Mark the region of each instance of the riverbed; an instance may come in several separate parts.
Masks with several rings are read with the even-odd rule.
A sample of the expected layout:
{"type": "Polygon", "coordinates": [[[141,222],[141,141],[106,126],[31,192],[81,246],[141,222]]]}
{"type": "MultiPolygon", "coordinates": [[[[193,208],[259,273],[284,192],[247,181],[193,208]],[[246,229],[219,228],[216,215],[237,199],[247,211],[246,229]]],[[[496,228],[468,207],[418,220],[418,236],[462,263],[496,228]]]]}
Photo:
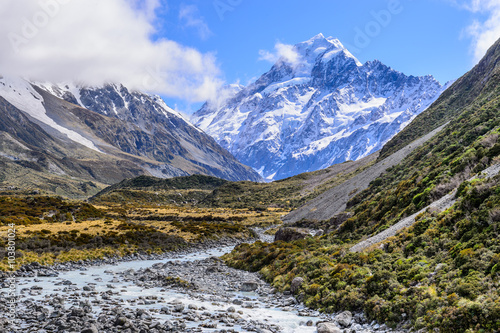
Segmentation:
{"type": "Polygon", "coordinates": [[[217,258],[231,251],[235,246],[221,246],[210,249],[183,254],[176,254],[160,260],[133,260],[98,266],[80,266],[77,270],[57,271],[57,276],[39,276],[19,278],[17,284],[19,297],[17,309],[17,326],[9,331],[36,332],[66,331],[71,332],[136,332],[158,332],[316,332],[316,322],[327,317],[298,304],[293,296],[275,293],[271,286],[261,280],[257,274],[229,268],[217,258]]]}
{"type": "MultiPolygon", "coordinates": [[[[230,252],[238,242],[230,240],[200,244],[188,251],[158,255],[135,255],[123,258],[61,264],[51,267],[44,267],[35,263],[24,267],[17,280],[18,300],[16,304],[16,322],[10,322],[4,317],[0,317],[0,333],[7,332],[74,332],[83,333],[114,332],[221,332],[297,333],[328,332],[404,332],[404,330],[393,330],[369,320],[361,313],[352,314],[348,311],[329,315],[307,308],[288,292],[278,293],[257,274],[227,267],[219,258],[223,254],[230,252]]],[[[8,285],[1,281],[0,297],[6,300],[8,285]]],[[[7,302],[0,302],[0,313],[8,313],[7,302]]],[[[272,237],[259,232],[262,241],[272,241],[272,237]]]]}

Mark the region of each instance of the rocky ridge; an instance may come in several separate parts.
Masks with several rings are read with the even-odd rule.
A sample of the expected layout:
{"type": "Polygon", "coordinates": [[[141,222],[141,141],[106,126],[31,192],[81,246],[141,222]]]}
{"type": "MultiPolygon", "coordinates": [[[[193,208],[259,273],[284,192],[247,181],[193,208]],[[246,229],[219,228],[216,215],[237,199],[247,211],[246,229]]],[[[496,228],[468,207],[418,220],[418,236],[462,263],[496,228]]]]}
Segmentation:
{"type": "Polygon", "coordinates": [[[106,184],[112,184],[125,179],[145,174],[164,178],[194,174],[205,174],[232,180],[250,180],[257,181],[261,179],[257,173],[240,163],[228,152],[222,148],[209,136],[191,124],[179,114],[167,106],[159,97],[129,90],[121,85],[106,85],[92,88],[88,87],[62,86],[31,83],[23,79],[0,77],[0,163],[2,167],[0,174],[1,185],[15,186],[24,189],[37,189],[68,196],[87,196],[94,194],[106,184]]]}

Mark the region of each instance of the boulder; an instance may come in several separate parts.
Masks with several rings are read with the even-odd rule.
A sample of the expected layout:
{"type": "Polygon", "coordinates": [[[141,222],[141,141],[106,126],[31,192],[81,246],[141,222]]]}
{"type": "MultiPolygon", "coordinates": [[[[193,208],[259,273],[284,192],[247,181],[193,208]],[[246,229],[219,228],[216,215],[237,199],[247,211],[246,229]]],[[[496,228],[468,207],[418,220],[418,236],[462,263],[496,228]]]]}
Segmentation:
{"type": "Polygon", "coordinates": [[[296,277],[292,280],[290,290],[294,295],[296,293],[304,282],[304,279],[301,277],[296,277]]]}
{"type": "Polygon", "coordinates": [[[345,311],[341,313],[337,315],[336,315],[334,319],[341,325],[344,327],[346,327],[350,326],[351,322],[353,317],[351,312],[347,311],[345,311]]]}
{"type": "Polygon", "coordinates": [[[83,317],[85,314],[85,312],[83,308],[72,308],[72,310],[70,316],[73,317],[83,317]]]}
{"type": "Polygon", "coordinates": [[[307,236],[311,236],[308,230],[306,229],[290,227],[282,227],[276,232],[275,236],[274,241],[283,241],[288,242],[292,241],[306,238],[307,236]]]}
{"type": "Polygon", "coordinates": [[[243,282],[240,288],[240,291],[247,292],[249,292],[257,290],[259,286],[259,283],[255,281],[245,281],[247,282],[243,282]]]}
{"type": "Polygon", "coordinates": [[[333,323],[331,322],[323,322],[318,324],[317,325],[317,333],[340,333],[343,331],[333,323]]]}
{"type": "Polygon", "coordinates": [[[184,304],[180,303],[178,303],[174,305],[173,311],[176,312],[182,312],[185,308],[184,304]]]}
{"type": "Polygon", "coordinates": [[[81,333],[99,333],[99,332],[95,325],[91,324],[88,328],[82,329],[81,333]]]}
{"type": "Polygon", "coordinates": [[[129,326],[129,322],[128,318],[127,318],[123,316],[118,316],[120,317],[117,317],[114,324],[116,325],[114,326],[129,326]]]}

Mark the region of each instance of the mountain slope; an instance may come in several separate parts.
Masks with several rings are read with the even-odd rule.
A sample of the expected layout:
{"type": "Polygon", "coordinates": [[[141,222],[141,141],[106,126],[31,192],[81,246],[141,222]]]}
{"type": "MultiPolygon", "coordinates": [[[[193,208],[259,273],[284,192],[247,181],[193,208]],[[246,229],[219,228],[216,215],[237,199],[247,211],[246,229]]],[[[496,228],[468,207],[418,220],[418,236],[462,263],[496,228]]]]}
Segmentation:
{"type": "Polygon", "coordinates": [[[380,149],[387,141],[434,101],[441,92],[441,86],[432,76],[420,77],[407,76],[388,67],[376,60],[362,64],[337,40],[320,34],[307,41],[293,46],[299,60],[293,61],[282,57],[267,73],[245,88],[233,87],[234,96],[218,106],[206,103],[190,120],[211,135],[243,163],[251,166],[267,179],[280,179],[300,173],[325,168],[333,164],[360,158],[380,149]]]}
{"type": "Polygon", "coordinates": [[[398,164],[408,155],[440,131],[444,127],[440,127],[425,136],[414,141],[409,145],[392,154],[361,172],[352,178],[330,189],[318,197],[311,200],[301,207],[287,214],[282,220],[286,223],[290,223],[297,222],[303,219],[319,221],[324,220],[328,220],[341,213],[345,210],[348,202],[355,194],[367,188],[371,182],[375,180],[390,168],[398,164]]]}
{"type": "Polygon", "coordinates": [[[373,164],[379,154],[375,153],[357,161],[350,161],[332,166],[326,169],[302,174],[278,181],[268,183],[264,182],[257,183],[245,181],[231,182],[208,176],[197,175],[167,179],[162,179],[146,176],[142,176],[131,179],[127,179],[104,189],[89,199],[94,203],[102,205],[121,203],[145,203],[149,204],[153,203],[195,207],[203,207],[265,211],[276,211],[287,212],[320,195],[336,185],[352,178],[373,164]]]}
{"type": "MultiPolygon", "coordinates": [[[[100,94],[86,96],[84,100],[98,104],[99,100],[111,94],[108,89],[119,89],[128,94],[128,108],[117,109],[117,113],[106,114],[108,109],[102,107],[95,112],[61,99],[50,93],[54,91],[45,85],[38,86],[21,79],[0,78],[0,122],[1,126],[0,133],[5,139],[0,150],[0,157],[5,165],[2,185],[11,185],[23,188],[41,188],[49,192],[67,195],[88,195],[94,193],[105,184],[112,184],[124,179],[144,174],[167,177],[195,174],[206,174],[233,180],[260,180],[258,174],[236,161],[232,155],[222,148],[210,137],[173,112],[158,98],[140,93],[130,93],[123,86],[109,85],[102,88],[92,88],[100,94]],[[94,185],[90,192],[81,191],[73,186],[66,186],[65,178],[68,184],[92,181],[94,185]],[[27,176],[24,167],[36,172],[27,176]]],[[[71,101],[79,101],[67,90],[60,95],[71,101]]]]}
{"type": "Polygon", "coordinates": [[[182,164],[181,168],[189,173],[202,173],[232,180],[250,180],[257,181],[261,178],[252,170],[238,163],[231,154],[222,148],[209,136],[190,123],[177,112],[168,107],[159,96],[153,96],[136,91],[130,91],[122,85],[108,84],[101,87],[73,86],[75,85],[58,86],[46,84],[42,86],[53,94],[72,103],[76,102],[82,107],[108,117],[115,118],[138,127],[148,137],[141,140],[134,146],[119,147],[127,152],[159,161],[167,163],[175,158],[181,158],[186,161],[176,162],[182,164]]]}

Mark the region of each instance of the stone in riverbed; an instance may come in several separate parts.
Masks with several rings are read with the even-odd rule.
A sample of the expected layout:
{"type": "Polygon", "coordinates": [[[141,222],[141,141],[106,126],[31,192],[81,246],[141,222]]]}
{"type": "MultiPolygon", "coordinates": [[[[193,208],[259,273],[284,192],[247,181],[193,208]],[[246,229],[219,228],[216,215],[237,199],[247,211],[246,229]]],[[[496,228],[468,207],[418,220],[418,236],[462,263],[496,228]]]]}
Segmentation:
{"type": "Polygon", "coordinates": [[[330,322],[323,322],[318,324],[317,325],[317,333],[341,333],[342,331],[341,329],[337,327],[334,323],[330,322]]]}
{"type": "Polygon", "coordinates": [[[85,314],[85,310],[82,308],[73,308],[71,312],[71,317],[83,317],[85,314]]]}
{"type": "Polygon", "coordinates": [[[115,321],[115,326],[129,326],[129,322],[128,318],[127,318],[123,316],[119,316],[115,321]]]}
{"type": "Polygon", "coordinates": [[[199,325],[199,327],[208,328],[217,328],[217,323],[210,321],[208,322],[206,322],[199,325]]]}
{"type": "Polygon", "coordinates": [[[259,286],[259,283],[256,281],[245,281],[247,282],[243,282],[240,288],[240,291],[247,292],[249,292],[257,290],[259,286]]]}
{"type": "Polygon", "coordinates": [[[90,327],[86,328],[81,331],[81,333],[99,333],[99,332],[95,325],[91,324],[90,327]]]}
{"type": "Polygon", "coordinates": [[[249,309],[258,307],[253,303],[251,302],[245,302],[242,306],[245,308],[249,308],[249,309]]]}
{"type": "Polygon", "coordinates": [[[179,304],[175,304],[173,310],[175,312],[181,312],[183,311],[185,307],[184,304],[180,303],[179,304]]]}
{"type": "Polygon", "coordinates": [[[299,289],[304,282],[304,279],[301,277],[296,277],[292,280],[291,284],[290,291],[295,294],[299,289]]]}
{"type": "Polygon", "coordinates": [[[348,327],[351,323],[352,319],[352,313],[348,311],[345,311],[335,316],[334,320],[344,327],[348,327]]]}
{"type": "Polygon", "coordinates": [[[352,325],[351,330],[354,330],[355,332],[359,332],[357,331],[361,332],[363,328],[362,325],[358,324],[353,324],[353,327],[352,325]]]}

